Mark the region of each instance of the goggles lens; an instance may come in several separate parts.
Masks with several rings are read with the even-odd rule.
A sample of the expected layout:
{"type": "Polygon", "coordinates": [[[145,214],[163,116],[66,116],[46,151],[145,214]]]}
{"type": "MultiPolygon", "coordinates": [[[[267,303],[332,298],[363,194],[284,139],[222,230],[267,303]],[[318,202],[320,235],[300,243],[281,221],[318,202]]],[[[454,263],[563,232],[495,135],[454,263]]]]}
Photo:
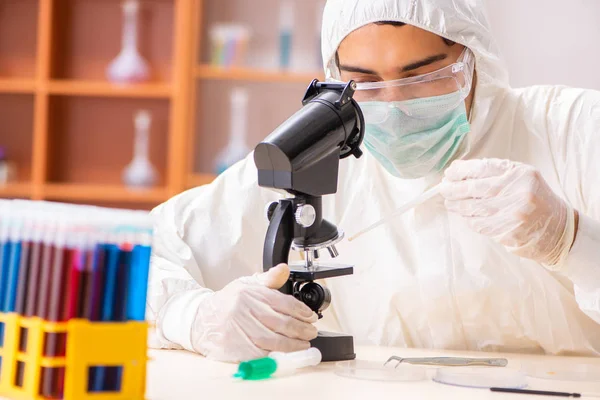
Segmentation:
{"type": "MultiPolygon", "coordinates": [[[[378,82],[357,82],[357,88],[353,98],[360,103],[380,102],[395,103],[391,108],[396,108],[408,115],[417,118],[425,118],[438,114],[444,113],[459,105],[470,93],[474,68],[474,55],[466,47],[457,62],[431,73],[409,78],[378,82]]],[[[374,115],[368,120],[375,122],[380,119],[374,115]]],[[[370,107],[360,104],[363,110],[370,107]]],[[[330,79],[329,81],[338,82],[342,81],[330,79]]],[[[364,112],[366,119],[368,112],[364,112]]]]}
{"type": "Polygon", "coordinates": [[[374,87],[362,85],[358,83],[356,92],[353,98],[358,102],[381,101],[387,102],[406,101],[417,99],[440,96],[451,94],[462,90],[463,87],[456,77],[440,77],[435,79],[418,82],[403,84],[391,84],[375,88],[374,87]]]}

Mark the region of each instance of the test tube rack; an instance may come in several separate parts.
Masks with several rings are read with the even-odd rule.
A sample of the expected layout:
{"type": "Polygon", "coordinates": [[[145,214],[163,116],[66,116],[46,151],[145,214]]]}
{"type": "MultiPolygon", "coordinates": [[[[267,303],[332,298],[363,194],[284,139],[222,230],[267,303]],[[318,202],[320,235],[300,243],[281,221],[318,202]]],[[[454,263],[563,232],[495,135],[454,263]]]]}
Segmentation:
{"type": "Polygon", "coordinates": [[[4,339],[0,346],[1,367],[0,372],[0,396],[17,400],[46,400],[41,391],[42,368],[64,368],[64,400],[143,400],[145,394],[146,376],[148,323],[135,321],[119,323],[101,322],[92,322],[82,319],[75,319],[62,323],[51,323],[36,317],[28,318],[12,313],[0,313],[0,323],[4,325],[4,339]],[[97,366],[110,367],[122,367],[122,373],[119,391],[109,392],[90,392],[88,386],[89,369],[97,366]],[[64,357],[49,357],[44,355],[45,341],[51,334],[66,334],[66,352],[64,357]],[[24,363],[22,386],[17,385],[17,372],[20,363],[24,363]],[[21,339],[24,331],[28,332],[26,348],[21,351],[21,339]]]}

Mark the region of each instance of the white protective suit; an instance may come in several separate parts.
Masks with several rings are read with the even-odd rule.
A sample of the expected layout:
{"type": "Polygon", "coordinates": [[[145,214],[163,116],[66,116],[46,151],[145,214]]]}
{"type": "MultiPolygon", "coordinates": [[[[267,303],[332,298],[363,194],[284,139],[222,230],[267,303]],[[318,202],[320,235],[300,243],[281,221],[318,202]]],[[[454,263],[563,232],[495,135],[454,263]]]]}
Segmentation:
{"type": "MultiPolygon", "coordinates": [[[[491,239],[473,232],[460,216],[447,212],[441,195],[353,242],[340,242],[338,263],[354,264],[355,275],[327,280],[333,302],[318,326],[354,335],[356,343],[427,348],[600,355],[600,155],[600,92],[553,86],[539,86],[516,90],[509,87],[481,3],[473,0],[329,0],[325,9],[323,32],[323,59],[329,76],[337,47],[349,33],[368,23],[385,20],[412,24],[469,47],[476,56],[477,83],[471,116],[470,151],[464,158],[499,158],[521,162],[537,168],[556,194],[567,201],[580,212],[578,236],[561,272],[551,272],[536,262],[516,256],[491,239]]],[[[157,323],[156,347],[192,349],[190,332],[198,305],[211,290],[218,290],[236,278],[261,271],[263,242],[268,224],[263,211],[267,203],[281,198],[281,194],[258,187],[256,169],[251,155],[218,178],[213,184],[184,192],[155,209],[156,233],[148,301],[148,318],[157,323]]],[[[442,179],[401,180],[393,177],[366,151],[361,159],[348,158],[341,162],[338,193],[324,198],[324,216],[350,235],[385,216],[442,179]]]]}

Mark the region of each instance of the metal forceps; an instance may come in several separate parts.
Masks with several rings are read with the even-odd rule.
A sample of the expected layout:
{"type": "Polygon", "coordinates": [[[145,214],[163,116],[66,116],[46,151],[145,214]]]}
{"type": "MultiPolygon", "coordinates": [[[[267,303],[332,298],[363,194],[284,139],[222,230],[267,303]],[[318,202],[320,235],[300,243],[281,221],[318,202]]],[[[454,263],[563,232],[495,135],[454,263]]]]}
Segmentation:
{"type": "Polygon", "coordinates": [[[392,356],[384,363],[384,367],[393,360],[398,362],[394,368],[403,363],[440,366],[480,366],[501,367],[505,367],[508,363],[507,359],[499,358],[473,358],[451,357],[436,357],[414,358],[404,358],[396,356],[392,356]]]}

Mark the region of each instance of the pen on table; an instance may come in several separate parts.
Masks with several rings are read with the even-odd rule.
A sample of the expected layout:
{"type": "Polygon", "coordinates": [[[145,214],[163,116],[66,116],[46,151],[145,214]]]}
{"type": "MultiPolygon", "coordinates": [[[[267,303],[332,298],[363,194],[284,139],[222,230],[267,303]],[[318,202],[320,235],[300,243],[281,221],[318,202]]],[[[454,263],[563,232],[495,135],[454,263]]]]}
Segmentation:
{"type": "Polygon", "coordinates": [[[520,394],[543,395],[549,396],[560,397],[572,397],[576,398],[587,397],[600,397],[600,392],[599,394],[585,393],[574,393],[553,391],[531,390],[523,389],[503,388],[493,387],[489,389],[494,392],[499,392],[520,394]]]}

